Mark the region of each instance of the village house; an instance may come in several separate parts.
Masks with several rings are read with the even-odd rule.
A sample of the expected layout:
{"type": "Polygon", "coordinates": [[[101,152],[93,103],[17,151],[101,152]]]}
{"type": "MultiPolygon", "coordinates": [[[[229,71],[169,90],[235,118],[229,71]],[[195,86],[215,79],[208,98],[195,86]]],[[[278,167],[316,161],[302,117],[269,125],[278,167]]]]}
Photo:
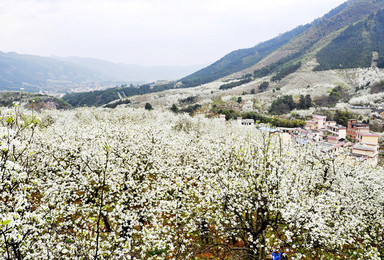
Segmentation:
{"type": "Polygon", "coordinates": [[[247,126],[254,126],[255,124],[254,119],[242,119],[242,117],[237,117],[237,121],[238,125],[247,126]]]}
{"type": "Polygon", "coordinates": [[[369,160],[375,165],[376,165],[378,161],[379,147],[379,136],[380,135],[369,132],[362,132],[358,131],[356,134],[356,142],[357,142],[352,148],[352,155],[356,157],[360,158],[364,160],[369,160]]]}
{"type": "Polygon", "coordinates": [[[358,121],[355,119],[349,119],[348,122],[347,133],[347,137],[348,137],[353,141],[355,141],[357,132],[365,133],[369,133],[370,128],[368,124],[356,122],[358,121]]]}
{"type": "Polygon", "coordinates": [[[336,125],[336,124],[334,125],[328,125],[326,130],[329,135],[326,137],[328,138],[328,142],[335,143],[339,141],[343,141],[347,138],[346,137],[347,128],[341,125],[336,125]]]}
{"type": "Polygon", "coordinates": [[[314,115],[312,116],[312,120],[308,121],[306,121],[306,124],[304,128],[308,130],[315,130],[324,129],[326,126],[326,116],[314,115]]]}

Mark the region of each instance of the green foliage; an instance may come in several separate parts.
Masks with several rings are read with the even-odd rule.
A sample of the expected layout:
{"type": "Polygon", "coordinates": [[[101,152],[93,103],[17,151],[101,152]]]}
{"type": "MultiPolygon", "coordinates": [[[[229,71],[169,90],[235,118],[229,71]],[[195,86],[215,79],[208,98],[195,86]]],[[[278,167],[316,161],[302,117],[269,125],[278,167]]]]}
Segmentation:
{"type": "Polygon", "coordinates": [[[384,68],[384,9],[382,9],[377,12],[373,19],[375,19],[372,21],[374,21],[371,26],[371,31],[370,35],[372,44],[372,49],[373,51],[377,51],[379,53],[379,57],[377,66],[380,68],[384,68]]]}
{"type": "Polygon", "coordinates": [[[278,71],[276,75],[271,78],[271,81],[278,81],[290,74],[294,72],[300,68],[301,66],[301,61],[298,62],[293,64],[285,65],[282,69],[278,71]]]}
{"type": "Polygon", "coordinates": [[[0,221],[0,227],[3,226],[7,225],[12,221],[10,220],[3,220],[5,221],[0,221]]]}
{"type": "Polygon", "coordinates": [[[237,102],[238,103],[240,104],[242,101],[242,97],[238,97],[237,102]]]}
{"type": "Polygon", "coordinates": [[[341,110],[331,111],[328,110],[320,112],[325,116],[326,116],[328,121],[336,121],[336,123],[342,125],[346,127],[348,125],[348,121],[349,119],[353,119],[360,118],[359,115],[349,112],[351,111],[345,110],[346,111],[341,110]]]}
{"type": "Polygon", "coordinates": [[[190,96],[184,99],[179,100],[179,103],[182,104],[190,104],[196,102],[198,98],[197,96],[190,96]]]}
{"type": "Polygon", "coordinates": [[[302,95],[300,95],[299,103],[294,102],[292,95],[285,95],[281,97],[279,97],[274,101],[273,101],[269,111],[272,114],[280,115],[281,114],[285,114],[293,110],[294,109],[309,109],[312,105],[312,101],[311,97],[308,93],[306,96],[302,95]]]}
{"type": "Polygon", "coordinates": [[[312,100],[310,95],[308,93],[306,96],[302,95],[300,95],[299,103],[297,107],[299,109],[307,109],[311,107],[312,105],[312,100]]]}
{"type": "Polygon", "coordinates": [[[170,109],[172,112],[177,113],[179,112],[179,109],[176,104],[173,104],[171,108],[170,109]]]}
{"type": "Polygon", "coordinates": [[[153,110],[153,108],[151,104],[150,103],[146,103],[145,105],[145,109],[151,111],[149,110],[153,110]]]}
{"type": "Polygon", "coordinates": [[[241,113],[241,112],[230,109],[221,109],[216,111],[218,114],[222,114],[226,115],[226,120],[236,119],[237,117],[241,117],[244,119],[252,119],[256,122],[260,123],[269,124],[273,126],[280,127],[301,127],[305,125],[306,123],[305,121],[296,119],[295,120],[291,120],[282,118],[274,117],[269,117],[258,113],[252,112],[245,112],[241,113]]]}
{"type": "Polygon", "coordinates": [[[40,94],[25,92],[2,92],[0,95],[0,107],[11,107],[17,102],[24,103],[26,108],[35,110],[39,110],[46,107],[48,103],[51,108],[53,104],[56,109],[68,109],[72,106],[66,102],[62,99],[51,96],[40,94]]]}
{"type": "Polygon", "coordinates": [[[382,122],[381,124],[376,121],[374,121],[370,123],[370,130],[374,132],[380,132],[380,133],[384,132],[384,125],[382,122]]]}
{"type": "Polygon", "coordinates": [[[316,71],[320,70],[341,69],[346,68],[369,67],[371,64],[372,53],[370,47],[369,49],[370,43],[369,37],[366,37],[366,23],[362,22],[349,27],[324,48],[317,53],[317,59],[320,64],[315,69],[316,71]]]}
{"type": "Polygon", "coordinates": [[[348,93],[340,86],[336,86],[330,91],[328,96],[317,97],[315,101],[316,105],[323,107],[332,107],[336,105],[340,100],[344,98],[347,99],[348,97],[348,93]]]}
{"type": "Polygon", "coordinates": [[[244,84],[248,83],[252,81],[252,78],[248,78],[238,81],[230,83],[224,84],[219,87],[220,90],[225,90],[230,89],[235,87],[240,86],[244,84]]]}
{"type": "Polygon", "coordinates": [[[201,108],[201,105],[200,104],[196,104],[194,105],[190,105],[187,107],[179,110],[180,112],[189,113],[191,115],[192,115],[196,112],[195,111],[201,108]]]}
{"type": "Polygon", "coordinates": [[[315,70],[343,69],[344,68],[370,67],[372,60],[372,52],[375,51],[379,52],[378,67],[383,68],[384,66],[384,10],[379,10],[375,15],[371,15],[365,20],[350,26],[337,37],[328,45],[318,52],[317,59],[320,64],[315,70]]]}
{"type": "Polygon", "coordinates": [[[292,95],[285,95],[281,97],[279,97],[274,101],[272,103],[271,107],[269,111],[270,113],[279,115],[280,114],[284,114],[289,112],[296,108],[296,105],[293,99],[292,95]]]}
{"type": "Polygon", "coordinates": [[[251,94],[256,94],[256,90],[254,88],[251,90],[251,94]]]}
{"type": "Polygon", "coordinates": [[[269,82],[265,81],[261,83],[259,87],[259,91],[261,92],[265,91],[268,87],[269,86],[269,82]]]}
{"type": "Polygon", "coordinates": [[[172,83],[167,84],[152,86],[148,84],[137,87],[120,87],[112,88],[104,90],[88,92],[78,93],[73,93],[65,95],[62,99],[70,104],[75,107],[86,106],[101,106],[111,102],[120,98],[119,93],[123,94],[125,97],[129,97],[137,95],[141,95],[145,94],[158,92],[174,88],[174,84],[172,83]]]}
{"type": "Polygon", "coordinates": [[[278,71],[283,70],[287,67],[289,67],[292,61],[297,59],[304,54],[300,51],[295,53],[294,53],[282,58],[275,62],[271,64],[260,69],[255,70],[254,72],[254,76],[255,78],[259,78],[264,77],[270,74],[276,72],[280,72],[278,71]]]}
{"type": "Polygon", "coordinates": [[[150,256],[159,256],[165,253],[166,251],[166,249],[154,249],[156,250],[149,251],[148,254],[150,256]]]}

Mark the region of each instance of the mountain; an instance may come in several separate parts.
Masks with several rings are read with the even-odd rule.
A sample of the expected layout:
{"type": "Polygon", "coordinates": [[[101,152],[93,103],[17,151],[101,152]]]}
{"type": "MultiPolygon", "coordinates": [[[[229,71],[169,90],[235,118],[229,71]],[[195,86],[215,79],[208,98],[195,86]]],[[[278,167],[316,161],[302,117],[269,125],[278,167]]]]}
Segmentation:
{"type": "Polygon", "coordinates": [[[30,55],[18,54],[13,52],[9,53],[0,52],[0,90],[5,91],[17,91],[23,88],[27,91],[32,92],[44,91],[49,92],[61,93],[70,92],[76,89],[82,89],[84,90],[110,87],[115,86],[120,83],[136,83],[150,82],[158,80],[166,80],[177,79],[189,74],[201,68],[201,66],[160,66],[148,67],[137,65],[118,64],[102,60],[76,57],[65,58],[53,57],[42,57],[34,55],[30,55]]]}
{"type": "Polygon", "coordinates": [[[211,65],[183,78],[180,82],[186,87],[192,87],[219,79],[237,72],[252,73],[256,70],[256,77],[265,76],[286,68],[304,58],[316,57],[321,64],[315,70],[321,70],[341,68],[370,67],[372,58],[372,52],[378,52],[378,66],[384,53],[381,47],[383,32],[382,15],[380,10],[384,8],[384,0],[350,0],[332,10],[327,14],[309,24],[301,26],[268,41],[258,44],[251,48],[234,51],[230,53],[211,65]],[[341,66],[335,64],[344,59],[349,59],[356,54],[360,55],[359,61],[351,62],[341,66]],[[344,41],[347,37],[349,41],[344,41]]]}
{"type": "MultiPolygon", "coordinates": [[[[384,79],[382,75],[384,64],[384,0],[350,0],[337,7],[322,17],[309,24],[300,26],[290,31],[268,41],[260,43],[251,48],[234,51],[225,56],[213,64],[175,82],[153,86],[145,85],[138,88],[116,88],[104,91],[97,91],[89,93],[77,93],[65,96],[64,99],[73,106],[91,105],[104,105],[115,100],[129,98],[132,106],[150,100],[157,105],[170,106],[179,100],[193,98],[198,102],[209,102],[226,95],[237,95],[252,92],[258,96],[249,97],[262,99],[269,103],[279,95],[289,93],[295,96],[305,93],[317,98],[317,105],[326,104],[334,106],[336,101],[347,101],[347,96],[351,97],[354,104],[369,104],[352,98],[362,94],[369,94],[370,85],[384,79]],[[336,94],[346,98],[328,101],[328,91],[339,90],[342,85],[343,90],[336,94]],[[379,68],[374,71],[344,72],[339,69],[368,68],[379,68]],[[143,98],[131,97],[143,94],[150,94],[143,98]],[[151,93],[170,90],[157,96],[151,93]],[[196,90],[188,90],[200,85],[196,90]]],[[[370,95],[368,99],[378,99],[370,95]]]]}
{"type": "Polygon", "coordinates": [[[9,53],[0,52],[0,90],[16,91],[22,88],[30,92],[39,92],[39,90],[44,89],[51,85],[58,84],[56,85],[79,83],[89,81],[99,81],[105,78],[99,73],[80,66],[50,58],[31,55],[26,55],[18,54],[13,52],[9,53]]]}
{"type": "Polygon", "coordinates": [[[70,57],[64,58],[54,57],[54,58],[84,67],[111,76],[114,80],[133,82],[151,82],[159,80],[176,80],[181,78],[200,69],[200,68],[204,66],[199,65],[183,66],[147,66],[131,64],[114,63],[107,61],[98,59],[88,58],[74,57],[70,57]]]}

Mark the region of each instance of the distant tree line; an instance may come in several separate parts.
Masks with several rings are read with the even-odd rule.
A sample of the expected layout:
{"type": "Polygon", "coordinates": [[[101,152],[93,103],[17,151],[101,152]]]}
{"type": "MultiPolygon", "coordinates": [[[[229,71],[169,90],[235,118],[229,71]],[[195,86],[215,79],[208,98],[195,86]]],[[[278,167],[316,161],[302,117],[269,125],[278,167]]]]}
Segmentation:
{"type": "Polygon", "coordinates": [[[221,85],[219,88],[221,90],[225,90],[233,88],[250,82],[252,81],[252,80],[251,76],[250,78],[246,78],[239,81],[229,83],[221,85]]]}
{"type": "Polygon", "coordinates": [[[101,106],[116,100],[120,99],[119,93],[120,94],[126,97],[151,93],[158,92],[174,88],[176,84],[172,83],[167,84],[152,86],[149,84],[143,85],[139,87],[119,87],[96,91],[89,92],[77,93],[66,94],[62,99],[70,104],[75,107],[84,106],[101,106]]]}
{"type": "Polygon", "coordinates": [[[298,59],[301,55],[302,57],[303,52],[300,51],[289,55],[267,66],[265,66],[262,68],[255,70],[253,74],[255,78],[259,78],[264,77],[271,74],[283,69],[285,66],[289,66],[292,60],[298,59]]]}
{"type": "Polygon", "coordinates": [[[196,102],[198,98],[197,96],[190,96],[184,99],[180,99],[179,102],[181,104],[190,104],[196,102]]]}
{"type": "Polygon", "coordinates": [[[296,63],[287,65],[277,72],[277,74],[272,77],[271,80],[272,81],[278,81],[282,79],[292,73],[299,69],[301,66],[301,61],[299,61],[296,63]]]}
{"type": "Polygon", "coordinates": [[[193,115],[196,111],[197,110],[201,108],[202,106],[199,104],[190,105],[184,108],[178,108],[176,104],[173,104],[170,109],[173,112],[177,114],[178,113],[190,113],[188,114],[193,115]]]}
{"type": "Polygon", "coordinates": [[[314,101],[314,102],[317,106],[324,107],[334,107],[340,100],[345,99],[345,100],[349,99],[349,95],[344,89],[342,86],[337,86],[330,90],[328,95],[327,96],[317,97],[314,101]]]}
{"type": "Polygon", "coordinates": [[[285,95],[281,97],[279,97],[275,100],[273,101],[269,110],[270,113],[273,114],[279,115],[288,113],[293,110],[296,109],[307,109],[313,106],[312,100],[311,96],[309,94],[305,95],[300,95],[299,101],[298,103],[294,102],[292,95],[285,95]]]}
{"type": "Polygon", "coordinates": [[[259,87],[259,91],[262,92],[263,92],[268,88],[269,84],[269,82],[265,81],[261,83],[259,87]]]}

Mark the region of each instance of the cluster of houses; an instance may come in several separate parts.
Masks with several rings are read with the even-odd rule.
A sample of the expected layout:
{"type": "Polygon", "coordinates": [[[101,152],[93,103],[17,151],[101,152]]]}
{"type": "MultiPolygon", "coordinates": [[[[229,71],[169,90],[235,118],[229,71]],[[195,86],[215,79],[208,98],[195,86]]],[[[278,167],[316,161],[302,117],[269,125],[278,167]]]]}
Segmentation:
{"type": "MultiPolygon", "coordinates": [[[[338,124],[334,121],[327,121],[325,116],[317,115],[313,115],[312,120],[306,122],[305,128],[287,128],[281,127],[277,128],[261,127],[260,130],[268,131],[272,133],[281,133],[283,139],[288,141],[291,140],[301,144],[309,143],[315,143],[318,147],[324,151],[329,151],[336,150],[341,147],[347,147],[351,149],[351,155],[362,160],[369,160],[373,164],[377,164],[379,152],[379,135],[371,132],[369,124],[361,123],[354,119],[349,119],[347,127],[338,124]]],[[[240,125],[249,126],[254,126],[254,120],[238,118],[236,122],[240,125]]]]}

